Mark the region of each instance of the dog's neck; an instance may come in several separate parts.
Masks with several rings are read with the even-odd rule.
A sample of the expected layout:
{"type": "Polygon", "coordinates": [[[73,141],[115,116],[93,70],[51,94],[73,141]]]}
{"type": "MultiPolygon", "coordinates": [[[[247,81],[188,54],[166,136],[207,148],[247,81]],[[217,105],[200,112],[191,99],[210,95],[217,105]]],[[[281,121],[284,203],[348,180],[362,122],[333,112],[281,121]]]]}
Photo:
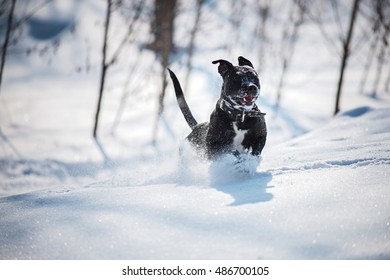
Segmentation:
{"type": "Polygon", "coordinates": [[[232,121],[244,122],[247,117],[256,118],[257,118],[266,114],[262,113],[258,108],[256,104],[255,105],[254,103],[252,108],[248,110],[246,109],[242,106],[238,106],[232,102],[229,98],[228,98],[223,97],[218,100],[217,104],[217,108],[221,109],[223,111],[229,116],[232,121]]]}

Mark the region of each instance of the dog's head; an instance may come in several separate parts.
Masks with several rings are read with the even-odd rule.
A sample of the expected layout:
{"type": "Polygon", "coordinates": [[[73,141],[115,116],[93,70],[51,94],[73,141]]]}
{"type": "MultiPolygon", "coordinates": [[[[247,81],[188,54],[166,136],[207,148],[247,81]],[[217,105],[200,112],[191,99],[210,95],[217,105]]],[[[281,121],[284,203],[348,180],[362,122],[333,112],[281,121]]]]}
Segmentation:
{"type": "Polygon", "coordinates": [[[218,70],[223,79],[222,91],[221,92],[221,97],[229,99],[232,103],[244,110],[250,110],[254,106],[255,102],[259,95],[260,91],[260,84],[259,80],[258,75],[250,61],[241,56],[238,58],[239,66],[233,66],[233,64],[225,60],[218,60],[211,62],[215,64],[219,63],[218,70]]]}

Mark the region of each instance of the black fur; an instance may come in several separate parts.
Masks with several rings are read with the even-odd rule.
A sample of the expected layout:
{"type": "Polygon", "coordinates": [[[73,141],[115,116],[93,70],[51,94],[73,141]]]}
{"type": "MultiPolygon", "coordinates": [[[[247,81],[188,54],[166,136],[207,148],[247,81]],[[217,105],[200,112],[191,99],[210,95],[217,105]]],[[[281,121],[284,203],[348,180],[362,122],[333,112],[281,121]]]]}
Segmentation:
{"type": "Polygon", "coordinates": [[[223,154],[230,153],[237,155],[244,153],[249,153],[255,156],[260,156],[266,142],[267,132],[264,115],[256,106],[255,102],[259,94],[260,86],[258,76],[250,61],[240,56],[238,59],[240,66],[234,66],[229,62],[225,60],[217,60],[212,62],[215,64],[219,63],[218,70],[223,79],[223,83],[220,98],[217,103],[215,110],[211,114],[209,122],[198,124],[192,114],[186,102],[179,82],[174,73],[168,69],[174,85],[175,91],[179,106],[184,116],[192,131],[186,138],[195,148],[203,152],[208,159],[213,159],[223,154]],[[237,135],[237,133],[245,133],[239,147],[234,145],[234,140],[237,135]]]}

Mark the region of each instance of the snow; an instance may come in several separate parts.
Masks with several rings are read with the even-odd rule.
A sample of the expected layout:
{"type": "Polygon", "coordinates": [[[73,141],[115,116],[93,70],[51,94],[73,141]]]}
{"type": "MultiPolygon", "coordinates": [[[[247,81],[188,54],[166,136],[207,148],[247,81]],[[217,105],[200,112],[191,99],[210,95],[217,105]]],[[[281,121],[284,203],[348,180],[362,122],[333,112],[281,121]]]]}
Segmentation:
{"type": "Polygon", "coordinates": [[[390,137],[388,126],[390,119],[390,110],[363,107],[340,114],[328,124],[303,136],[266,150],[261,164],[256,174],[225,181],[207,173],[207,163],[196,163],[189,172],[199,172],[183,179],[174,167],[166,167],[163,158],[148,168],[162,168],[171,173],[151,178],[147,176],[131,178],[140,174],[136,171],[84,186],[70,186],[55,187],[40,191],[5,197],[0,200],[1,217],[0,222],[2,230],[0,236],[1,258],[46,259],[122,259],[321,259],[390,258],[390,212],[388,180],[390,159],[389,155],[390,137]]]}
{"type": "MultiPolygon", "coordinates": [[[[63,30],[55,36],[68,39],[63,41],[52,64],[43,65],[35,55],[25,59],[11,58],[7,63],[0,99],[0,259],[390,259],[390,102],[388,94],[382,93],[375,99],[360,94],[347,85],[356,85],[359,75],[348,75],[341,111],[335,118],[331,116],[333,99],[328,96],[334,91],[336,71],[330,54],[318,47],[313,55],[321,58],[321,63],[329,61],[323,69],[312,65],[306,67],[313,49],[306,43],[296,49],[297,59],[306,54],[305,65],[290,73],[292,82],[286,83],[284,99],[276,116],[272,102],[277,82],[270,78],[275,70],[270,61],[269,71],[259,74],[262,86],[258,107],[265,112],[269,135],[260,163],[247,160],[246,167],[257,166],[253,174],[243,174],[234,169],[229,156],[214,163],[198,160],[182,139],[190,132],[175,101],[172,87],[167,92],[166,106],[156,145],[151,142],[156,102],[153,93],[159,90],[158,68],[149,68],[154,57],[147,53],[140,54],[143,62],[136,74],[138,92],[128,97],[124,113],[115,131],[111,128],[122,96],[123,64],[111,70],[104,101],[98,143],[92,139],[92,121],[96,104],[99,67],[99,52],[95,44],[100,46],[99,25],[91,23],[100,20],[105,8],[89,1],[77,5],[75,21],[85,23],[71,36],[63,30]],[[72,72],[74,61],[80,61],[90,49],[90,71],[72,72]],[[180,145],[184,151],[181,157],[178,152],[180,145]],[[84,35],[95,34],[87,40],[84,35]]],[[[198,51],[194,57],[195,68],[189,88],[188,102],[198,122],[207,120],[220,91],[220,77],[211,61],[218,58],[239,57],[218,49],[213,52],[198,51]]],[[[185,73],[178,63],[172,67],[182,82],[185,73]]],[[[198,40],[203,40],[213,29],[208,29],[198,40]]],[[[66,5],[66,18],[73,20],[66,5]]],[[[211,26],[219,26],[214,19],[209,19],[211,26]]],[[[351,69],[357,66],[351,61],[351,69]]]]}

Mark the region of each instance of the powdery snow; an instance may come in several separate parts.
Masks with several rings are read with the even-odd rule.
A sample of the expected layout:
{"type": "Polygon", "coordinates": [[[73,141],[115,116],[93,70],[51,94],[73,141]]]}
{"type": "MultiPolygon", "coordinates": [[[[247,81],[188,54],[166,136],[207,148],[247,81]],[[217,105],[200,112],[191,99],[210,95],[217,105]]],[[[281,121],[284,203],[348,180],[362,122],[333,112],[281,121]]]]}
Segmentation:
{"type": "Polygon", "coordinates": [[[328,124],[321,128],[289,142],[267,149],[257,173],[251,176],[237,177],[226,182],[222,169],[219,174],[207,174],[208,163],[194,163],[191,169],[192,176],[183,176],[179,169],[173,166],[164,167],[164,158],[157,164],[150,164],[151,172],[156,168],[165,168],[165,174],[133,179],[141,173],[135,170],[115,176],[108,180],[85,186],[52,188],[40,191],[2,198],[0,202],[1,215],[0,220],[1,231],[0,238],[1,258],[38,259],[261,259],[361,259],[388,259],[390,255],[390,192],[389,188],[390,142],[390,109],[359,108],[339,115],[328,124]]]}

